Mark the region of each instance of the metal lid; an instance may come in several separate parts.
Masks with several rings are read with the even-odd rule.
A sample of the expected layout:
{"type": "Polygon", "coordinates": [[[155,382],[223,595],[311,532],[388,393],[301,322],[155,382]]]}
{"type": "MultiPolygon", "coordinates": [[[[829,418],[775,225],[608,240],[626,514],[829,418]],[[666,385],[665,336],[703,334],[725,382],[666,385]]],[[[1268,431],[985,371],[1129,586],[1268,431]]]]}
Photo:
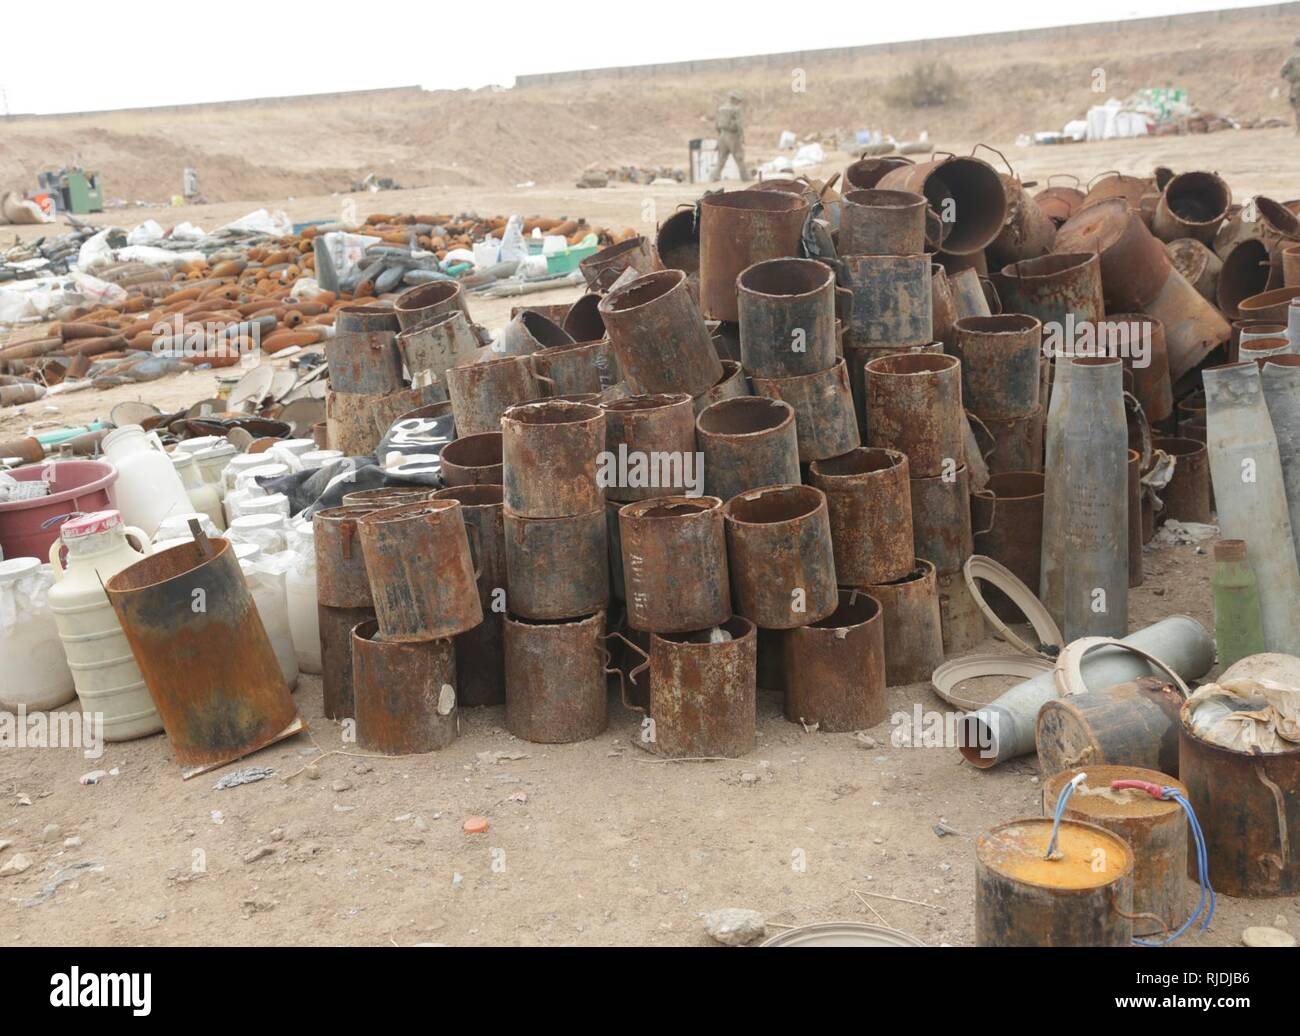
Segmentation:
{"type": "Polygon", "coordinates": [[[60,527],[60,537],[66,541],[93,535],[122,527],[123,523],[119,510],[103,510],[84,514],[70,519],[60,527]]]}
{"type": "Polygon", "coordinates": [[[779,946],[843,947],[926,946],[923,942],[907,934],[880,926],[857,922],[829,922],[806,925],[782,932],[764,941],[761,946],[766,947],[779,946]]]}
{"type": "Polygon", "coordinates": [[[0,561],[0,583],[11,583],[34,573],[40,568],[41,562],[36,557],[18,557],[0,561]]]}

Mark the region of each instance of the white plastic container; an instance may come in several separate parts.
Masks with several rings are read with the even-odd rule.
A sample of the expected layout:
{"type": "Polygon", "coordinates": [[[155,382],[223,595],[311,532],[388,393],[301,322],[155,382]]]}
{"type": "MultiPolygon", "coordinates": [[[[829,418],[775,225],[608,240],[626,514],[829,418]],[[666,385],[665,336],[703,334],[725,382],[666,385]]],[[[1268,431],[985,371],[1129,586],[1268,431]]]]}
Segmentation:
{"type": "Polygon", "coordinates": [[[287,496],[282,493],[273,493],[260,496],[255,496],[244,499],[240,508],[242,516],[265,515],[277,515],[286,521],[290,518],[290,504],[287,496]]]}
{"type": "MultiPolygon", "coordinates": [[[[264,457],[263,464],[242,470],[236,475],[234,489],[226,495],[225,508],[228,521],[232,522],[245,513],[243,509],[245,503],[252,499],[272,495],[256,482],[257,478],[276,478],[288,474],[288,469],[284,464],[265,463],[264,457]]],[[[287,498],[284,508],[287,514],[287,498]]]]}
{"type": "Polygon", "coordinates": [[[271,555],[284,551],[287,547],[285,518],[278,514],[261,514],[257,515],[244,515],[234,520],[228,530],[230,540],[235,543],[248,542],[258,546],[263,556],[271,555]]]}
{"type": "Polygon", "coordinates": [[[203,480],[200,470],[193,455],[184,453],[173,453],[171,457],[173,466],[180,476],[193,510],[205,514],[219,531],[225,528],[224,518],[220,496],[215,488],[203,480]]]}
{"type": "Polygon", "coordinates": [[[325,449],[309,451],[300,455],[299,459],[304,469],[316,469],[343,458],[344,454],[340,450],[325,449]]]}
{"type": "Polygon", "coordinates": [[[106,457],[117,469],[118,477],[110,488],[110,495],[124,523],[141,528],[147,536],[152,537],[162,519],[169,515],[189,512],[195,510],[180,476],[156,434],[146,434],[139,425],[127,425],[110,432],[101,442],[106,457]]]}
{"type": "Polygon", "coordinates": [[[236,489],[236,480],[243,473],[254,468],[266,465],[267,461],[263,454],[237,454],[230,458],[223,470],[222,479],[227,496],[236,489]]]}
{"type": "Polygon", "coordinates": [[[305,523],[290,531],[290,562],[285,581],[289,625],[300,670],[310,674],[320,674],[322,670],[314,538],[314,525],[305,523]]]}
{"type": "Polygon", "coordinates": [[[127,740],[162,731],[162,724],[120,624],[101,584],[151,552],[149,539],[139,528],[124,526],[120,512],[112,510],[87,514],[64,523],[49,555],[56,582],[49,592],[49,601],[84,713],[102,713],[104,738],[109,741],[127,740]],[[132,548],[127,535],[135,536],[143,549],[132,548]],[[61,547],[67,547],[66,567],[60,562],[61,547]]]}
{"type": "Polygon", "coordinates": [[[224,499],[225,489],[222,473],[232,458],[239,454],[232,444],[221,440],[215,445],[194,453],[195,460],[202,478],[217,489],[219,495],[224,499]]]}
{"type": "Polygon", "coordinates": [[[54,709],[76,698],[74,682],[48,601],[52,575],[35,557],[21,557],[0,562],[0,707],[16,711],[20,707],[30,710],[54,709]]]}
{"type": "Polygon", "coordinates": [[[291,691],[295,689],[299,678],[299,666],[289,623],[284,572],[264,559],[239,562],[264,628],[270,641],[285,682],[291,691]]]}
{"type": "Polygon", "coordinates": [[[208,515],[198,511],[185,514],[170,516],[161,522],[154,541],[153,552],[160,550],[159,542],[164,539],[179,539],[183,541],[193,541],[193,535],[188,523],[192,519],[197,519],[206,536],[215,537],[221,535],[208,515]]]}
{"type": "Polygon", "coordinates": [[[222,436],[210,435],[182,440],[174,446],[173,453],[180,452],[195,455],[205,450],[226,442],[222,436]]]}

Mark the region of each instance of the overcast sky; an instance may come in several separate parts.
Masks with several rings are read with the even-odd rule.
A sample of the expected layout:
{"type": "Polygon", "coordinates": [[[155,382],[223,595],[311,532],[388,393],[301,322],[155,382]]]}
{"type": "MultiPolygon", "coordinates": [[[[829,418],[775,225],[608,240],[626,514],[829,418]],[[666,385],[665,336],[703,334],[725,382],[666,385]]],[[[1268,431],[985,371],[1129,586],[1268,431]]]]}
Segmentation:
{"type": "MultiPolygon", "coordinates": [[[[0,110],[14,113],[83,111],[411,85],[433,89],[512,85],[515,75],[580,68],[744,55],[971,34],[1256,5],[1238,0],[1091,0],[1086,4],[1045,3],[1041,0],[878,2],[823,0],[800,7],[757,0],[535,0],[455,0],[451,3],[390,0],[342,3],[228,0],[214,5],[155,0],[121,3],[63,0],[52,6],[8,4],[0,44],[0,110]]],[[[1294,36],[1300,27],[1287,26],[1283,35],[1294,36]]]]}

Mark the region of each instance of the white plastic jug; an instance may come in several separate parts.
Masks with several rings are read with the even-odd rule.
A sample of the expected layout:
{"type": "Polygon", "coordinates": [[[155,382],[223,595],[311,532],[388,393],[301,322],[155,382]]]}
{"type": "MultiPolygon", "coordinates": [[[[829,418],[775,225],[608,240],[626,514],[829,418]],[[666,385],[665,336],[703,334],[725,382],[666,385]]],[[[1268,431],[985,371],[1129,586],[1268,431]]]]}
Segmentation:
{"type": "Polygon", "coordinates": [[[36,558],[21,557],[0,562],[0,707],[16,711],[21,706],[29,710],[54,709],[75,699],[75,687],[48,601],[52,576],[36,558]]]}
{"type": "Polygon", "coordinates": [[[151,552],[150,541],[141,529],[124,526],[120,512],[112,510],[91,513],[69,520],[60,528],[60,538],[51,545],[50,558],[56,581],[48,596],[83,712],[102,714],[104,738],[109,741],[127,740],[162,731],[162,723],[116,615],[101,584],[151,552]],[[67,547],[67,567],[59,562],[62,547],[67,547]],[[136,537],[142,547],[138,550],[130,545],[128,535],[136,537]]]}
{"type": "Polygon", "coordinates": [[[196,460],[192,454],[178,452],[171,455],[172,463],[181,479],[191,505],[191,510],[206,514],[218,531],[224,530],[225,526],[221,500],[217,490],[203,479],[196,460]]]}
{"type": "Polygon", "coordinates": [[[291,558],[285,581],[289,625],[300,670],[310,674],[320,674],[322,670],[313,524],[305,523],[290,532],[291,558]]]}
{"type": "Polygon", "coordinates": [[[240,562],[248,587],[286,683],[291,692],[296,688],[299,677],[299,668],[288,616],[284,572],[261,560],[240,562]]]}
{"type": "Polygon", "coordinates": [[[109,490],[124,523],[141,528],[150,538],[154,535],[161,520],[169,515],[189,512],[196,509],[191,503],[185,487],[156,433],[147,433],[138,425],[127,425],[110,432],[101,442],[106,457],[117,469],[118,477],[109,490]]]}

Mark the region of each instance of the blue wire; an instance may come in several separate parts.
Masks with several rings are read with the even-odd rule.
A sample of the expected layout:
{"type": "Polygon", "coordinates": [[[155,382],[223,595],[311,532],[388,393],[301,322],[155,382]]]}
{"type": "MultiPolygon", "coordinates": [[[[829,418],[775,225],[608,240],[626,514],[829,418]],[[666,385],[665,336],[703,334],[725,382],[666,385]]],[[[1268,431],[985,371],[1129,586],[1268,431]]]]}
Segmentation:
{"type": "Polygon", "coordinates": [[[1051,859],[1056,849],[1059,829],[1065,810],[1066,805],[1077,785],[1072,781],[1066,783],[1060,794],[1055,808],[1053,825],[1050,839],[1043,859],[1051,859]]]}
{"type": "Polygon", "coordinates": [[[1178,929],[1163,940],[1148,940],[1133,938],[1133,944],[1144,946],[1165,946],[1179,938],[1200,918],[1200,930],[1206,930],[1214,914],[1217,903],[1216,895],[1209,880],[1208,853],[1203,832],[1190,802],[1174,787],[1163,787],[1161,799],[1177,801],[1185,813],[1195,842],[1199,881],[1201,893],[1196,909],[1178,929]]]}

